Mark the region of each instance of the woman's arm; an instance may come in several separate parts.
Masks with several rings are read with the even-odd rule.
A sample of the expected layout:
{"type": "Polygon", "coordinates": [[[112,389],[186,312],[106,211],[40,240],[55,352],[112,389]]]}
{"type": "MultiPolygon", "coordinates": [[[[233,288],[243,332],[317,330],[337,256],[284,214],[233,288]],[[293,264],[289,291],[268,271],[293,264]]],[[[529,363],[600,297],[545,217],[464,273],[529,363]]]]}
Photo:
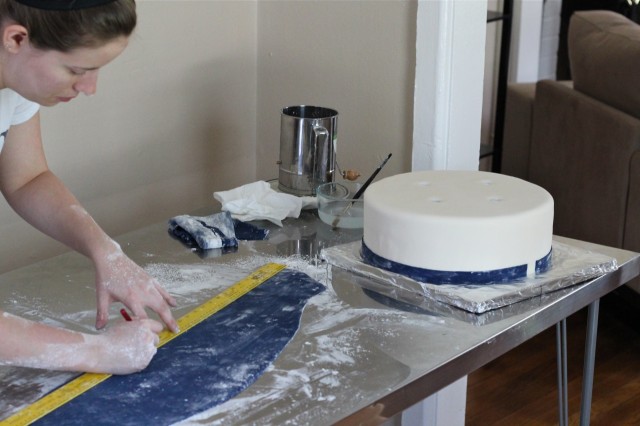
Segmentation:
{"type": "Polygon", "coordinates": [[[159,340],[157,333],[161,331],[163,327],[161,323],[150,319],[116,323],[97,336],[58,328],[34,322],[0,311],[0,365],[8,365],[56,370],[118,374],[127,374],[137,372],[145,368],[157,351],[156,346],[159,340]]]}
{"type": "Polygon", "coordinates": [[[123,302],[138,318],[147,318],[146,307],[154,310],[173,332],[179,329],[169,307],[175,305],[175,301],[160,284],[126,256],[119,247],[96,223],[59,179],[48,168],[41,141],[39,113],[23,124],[11,127],[5,139],[5,144],[0,155],[0,190],[14,210],[34,227],[90,258],[96,269],[96,288],[98,301],[96,327],[101,329],[107,323],[109,305],[115,301],[123,302]]]}

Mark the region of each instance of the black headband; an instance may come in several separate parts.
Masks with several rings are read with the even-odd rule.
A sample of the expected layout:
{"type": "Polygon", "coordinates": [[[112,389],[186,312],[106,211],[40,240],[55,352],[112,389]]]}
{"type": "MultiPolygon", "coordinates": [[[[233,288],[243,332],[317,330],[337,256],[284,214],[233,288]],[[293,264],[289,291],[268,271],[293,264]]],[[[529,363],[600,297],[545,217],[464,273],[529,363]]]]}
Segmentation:
{"type": "Polygon", "coordinates": [[[59,11],[83,9],[103,5],[112,2],[116,0],[14,0],[17,2],[30,7],[47,10],[55,10],[59,11]]]}

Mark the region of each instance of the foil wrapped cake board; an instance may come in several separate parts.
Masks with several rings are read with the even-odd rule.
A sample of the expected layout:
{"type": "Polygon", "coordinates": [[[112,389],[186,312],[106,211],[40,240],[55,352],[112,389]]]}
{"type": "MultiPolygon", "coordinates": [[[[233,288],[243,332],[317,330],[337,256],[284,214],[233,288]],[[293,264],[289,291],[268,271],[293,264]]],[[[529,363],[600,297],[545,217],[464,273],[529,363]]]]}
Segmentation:
{"type": "Polygon", "coordinates": [[[486,285],[447,284],[439,285],[419,282],[405,276],[374,267],[363,262],[360,253],[361,245],[360,241],[323,249],[322,256],[329,264],[353,273],[364,278],[354,280],[365,288],[399,300],[405,300],[412,295],[416,298],[445,304],[475,314],[480,314],[508,306],[520,301],[536,297],[589,280],[616,270],[618,266],[616,260],[608,256],[554,240],[552,244],[552,265],[545,273],[504,284],[486,285]]]}

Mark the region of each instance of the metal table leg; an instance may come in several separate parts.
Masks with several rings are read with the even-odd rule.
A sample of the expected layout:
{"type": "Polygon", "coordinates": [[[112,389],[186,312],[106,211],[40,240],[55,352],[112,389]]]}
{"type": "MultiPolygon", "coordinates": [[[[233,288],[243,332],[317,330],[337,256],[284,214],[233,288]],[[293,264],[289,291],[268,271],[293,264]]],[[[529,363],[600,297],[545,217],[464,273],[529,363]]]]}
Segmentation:
{"type": "Polygon", "coordinates": [[[595,360],[597,331],[599,308],[599,299],[589,304],[588,313],[587,332],[585,348],[585,357],[583,373],[580,426],[585,426],[589,425],[591,408],[595,360]]]}
{"type": "Polygon", "coordinates": [[[568,426],[568,402],[567,369],[567,343],[566,322],[566,318],[556,324],[556,335],[557,357],[558,392],[559,420],[559,426],[568,426]]]}

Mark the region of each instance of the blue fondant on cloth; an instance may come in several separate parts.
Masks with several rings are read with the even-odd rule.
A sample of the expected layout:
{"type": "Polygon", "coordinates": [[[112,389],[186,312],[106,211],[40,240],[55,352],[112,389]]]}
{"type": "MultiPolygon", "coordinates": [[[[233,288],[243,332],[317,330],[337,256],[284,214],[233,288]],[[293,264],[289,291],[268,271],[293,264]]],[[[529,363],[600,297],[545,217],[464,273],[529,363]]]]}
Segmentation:
{"type": "Polygon", "coordinates": [[[270,230],[266,229],[260,228],[252,224],[247,222],[243,222],[237,219],[233,219],[235,233],[238,240],[245,240],[249,241],[258,240],[263,240],[267,239],[270,230]]]}
{"type": "Polygon", "coordinates": [[[221,248],[236,247],[238,244],[235,233],[233,220],[228,212],[224,212],[204,217],[184,215],[174,217],[169,220],[169,231],[189,245],[194,243],[203,250],[221,248]]]}
{"type": "Polygon", "coordinates": [[[200,216],[180,215],[172,218],[168,221],[170,234],[176,237],[189,247],[198,248],[203,250],[222,249],[230,249],[238,246],[238,240],[266,240],[269,232],[268,229],[261,229],[250,223],[245,223],[231,217],[230,212],[222,212],[207,216],[200,216]]]}
{"type": "Polygon", "coordinates": [[[40,419],[36,424],[47,425],[84,425],[92,423],[103,425],[168,425],[184,419],[220,404],[232,398],[255,382],[276,358],[297,331],[304,306],[311,297],[325,290],[323,285],[301,272],[285,269],[236,301],[161,347],[148,367],[140,373],[123,376],[113,376],[40,419]]]}
{"type": "MultiPolygon", "coordinates": [[[[362,243],[361,256],[365,263],[378,268],[383,269],[406,276],[420,282],[435,284],[495,284],[512,282],[527,276],[527,265],[520,265],[508,268],[486,271],[471,272],[465,271],[445,271],[426,269],[406,265],[390,260],[386,259],[376,254],[367,247],[363,239],[362,243]]],[[[551,262],[551,249],[548,254],[542,258],[536,261],[535,269],[537,274],[542,273],[549,269],[551,262]]]]}

